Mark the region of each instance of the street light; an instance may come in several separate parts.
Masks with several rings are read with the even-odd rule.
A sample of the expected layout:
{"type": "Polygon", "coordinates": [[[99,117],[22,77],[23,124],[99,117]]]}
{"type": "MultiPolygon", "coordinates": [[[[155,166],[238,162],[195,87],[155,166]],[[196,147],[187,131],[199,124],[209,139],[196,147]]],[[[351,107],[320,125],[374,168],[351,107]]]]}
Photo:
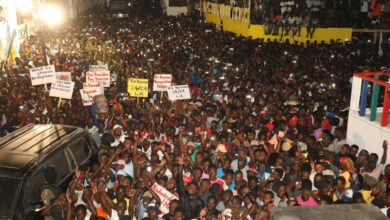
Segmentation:
{"type": "Polygon", "coordinates": [[[50,26],[52,26],[60,24],[63,20],[63,16],[62,11],[58,6],[54,5],[42,5],[39,11],[39,19],[43,22],[50,26]]]}
{"type": "Polygon", "coordinates": [[[45,64],[49,66],[49,61],[47,58],[46,48],[45,39],[45,25],[52,26],[50,27],[60,24],[63,20],[63,16],[62,11],[58,6],[49,4],[47,5],[42,5],[39,9],[39,20],[41,24],[41,35],[42,51],[44,58],[45,64]]]}

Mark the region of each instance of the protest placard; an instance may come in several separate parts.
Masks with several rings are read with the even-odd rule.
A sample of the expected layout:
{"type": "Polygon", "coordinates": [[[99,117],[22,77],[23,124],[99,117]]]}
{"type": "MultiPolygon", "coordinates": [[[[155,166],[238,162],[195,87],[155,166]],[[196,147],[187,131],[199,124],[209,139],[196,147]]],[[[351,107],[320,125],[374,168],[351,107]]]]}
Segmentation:
{"type": "Polygon", "coordinates": [[[83,89],[80,89],[80,92],[82,100],[84,106],[89,106],[93,104],[94,103],[94,99],[96,95],[101,95],[103,94],[100,87],[87,87],[83,89]]]}
{"type": "Polygon", "coordinates": [[[128,82],[128,91],[131,97],[148,97],[148,79],[134,78],[130,78],[128,82]]]}
{"type": "Polygon", "coordinates": [[[108,66],[109,65],[100,63],[97,65],[90,65],[89,67],[89,71],[95,72],[96,71],[104,71],[108,70],[108,66]]]}
{"type": "Polygon", "coordinates": [[[110,85],[110,71],[106,70],[102,70],[100,71],[90,71],[86,72],[86,82],[89,83],[100,83],[105,87],[109,87],[110,85]]]}
{"type": "Polygon", "coordinates": [[[84,90],[86,88],[92,88],[97,89],[95,88],[100,88],[101,94],[104,94],[104,87],[99,83],[93,83],[83,82],[83,86],[84,90]]]}
{"type": "Polygon", "coordinates": [[[72,97],[74,87],[75,83],[74,82],[66,81],[59,80],[51,84],[50,93],[48,94],[52,97],[55,97],[67,99],[71,99],[72,97]]]}
{"type": "Polygon", "coordinates": [[[169,100],[173,101],[178,100],[182,100],[191,99],[190,91],[188,85],[175,85],[177,86],[172,86],[168,87],[168,94],[169,100]]]}
{"type": "Polygon", "coordinates": [[[70,81],[72,81],[71,77],[71,73],[69,72],[57,72],[55,73],[56,75],[57,80],[70,81]]]}
{"type": "Polygon", "coordinates": [[[160,198],[161,202],[160,206],[160,210],[162,214],[167,214],[169,211],[169,204],[172,200],[176,199],[177,201],[179,198],[174,195],[168,191],[168,190],[156,183],[154,183],[151,188],[160,198]]]}
{"type": "Polygon", "coordinates": [[[33,86],[56,82],[57,80],[55,72],[55,68],[54,65],[48,65],[50,66],[45,66],[33,68],[30,69],[30,73],[31,81],[33,86]]]}
{"type": "Polygon", "coordinates": [[[153,91],[168,91],[168,87],[171,86],[172,78],[172,74],[155,74],[154,77],[153,87],[153,91]]]}

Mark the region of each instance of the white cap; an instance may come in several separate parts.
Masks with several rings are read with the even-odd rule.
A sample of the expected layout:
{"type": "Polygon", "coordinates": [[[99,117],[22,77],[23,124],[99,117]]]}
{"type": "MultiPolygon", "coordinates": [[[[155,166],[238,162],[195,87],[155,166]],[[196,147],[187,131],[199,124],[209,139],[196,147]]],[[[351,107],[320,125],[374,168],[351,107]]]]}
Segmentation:
{"type": "Polygon", "coordinates": [[[118,124],[116,124],[113,126],[113,130],[114,130],[118,128],[122,129],[122,126],[118,124]]]}

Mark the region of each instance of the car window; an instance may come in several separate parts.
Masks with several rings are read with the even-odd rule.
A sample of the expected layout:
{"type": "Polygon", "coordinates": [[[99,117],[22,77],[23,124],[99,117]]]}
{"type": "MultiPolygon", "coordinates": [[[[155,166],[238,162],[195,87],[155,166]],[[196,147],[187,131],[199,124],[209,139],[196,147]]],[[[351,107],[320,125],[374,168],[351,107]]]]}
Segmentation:
{"type": "Polygon", "coordinates": [[[25,206],[30,204],[41,200],[41,193],[43,186],[45,182],[45,179],[43,175],[43,171],[38,171],[38,172],[31,175],[27,177],[23,187],[23,203],[25,206]]]}
{"type": "Polygon", "coordinates": [[[71,170],[66,156],[65,151],[61,151],[50,157],[46,165],[54,167],[57,173],[57,177],[56,184],[58,184],[60,183],[70,174],[71,170]]]}
{"type": "Polygon", "coordinates": [[[10,217],[11,213],[10,214],[13,203],[14,198],[18,188],[19,180],[12,180],[8,179],[0,178],[0,204],[0,218],[3,218],[10,217]]]}
{"type": "Polygon", "coordinates": [[[71,144],[70,147],[69,147],[77,163],[77,165],[79,165],[83,162],[89,157],[90,153],[90,149],[87,143],[84,139],[79,139],[71,144]]]}

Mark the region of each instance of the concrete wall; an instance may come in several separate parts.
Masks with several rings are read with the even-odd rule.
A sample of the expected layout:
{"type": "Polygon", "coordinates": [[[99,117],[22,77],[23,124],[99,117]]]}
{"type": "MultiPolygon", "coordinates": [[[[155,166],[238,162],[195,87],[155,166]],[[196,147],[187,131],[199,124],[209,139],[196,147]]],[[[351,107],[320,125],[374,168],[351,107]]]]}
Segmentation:
{"type": "MultiPolygon", "coordinates": [[[[370,113],[368,108],[367,110],[367,116],[363,117],[360,117],[358,112],[353,110],[349,111],[348,123],[347,136],[347,144],[354,144],[358,145],[360,149],[366,149],[371,153],[373,152],[379,155],[379,159],[382,155],[383,151],[382,144],[384,140],[388,140],[390,142],[390,127],[381,127],[380,123],[375,121],[374,123],[369,120],[369,115],[370,113]]],[[[390,152],[387,156],[388,160],[386,161],[390,161],[390,152]]],[[[378,108],[378,115],[382,110],[378,108]]]]}
{"type": "Polygon", "coordinates": [[[182,14],[187,15],[187,7],[168,7],[166,10],[168,16],[177,16],[182,14]]]}
{"type": "Polygon", "coordinates": [[[177,16],[183,14],[187,15],[188,8],[186,7],[169,7],[169,0],[160,0],[160,3],[161,7],[165,9],[168,16],[177,16]]]}

